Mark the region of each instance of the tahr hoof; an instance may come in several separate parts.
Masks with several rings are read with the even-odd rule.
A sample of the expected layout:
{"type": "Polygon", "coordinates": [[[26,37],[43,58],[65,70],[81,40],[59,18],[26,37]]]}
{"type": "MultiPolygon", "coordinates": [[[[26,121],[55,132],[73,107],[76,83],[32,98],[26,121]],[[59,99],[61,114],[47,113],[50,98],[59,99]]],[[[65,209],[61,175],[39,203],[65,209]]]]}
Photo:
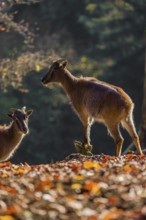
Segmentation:
{"type": "Polygon", "coordinates": [[[92,145],[83,144],[83,143],[79,141],[75,141],[74,143],[77,153],[81,153],[80,154],[89,156],[94,155],[91,153],[92,147],[92,145]]]}
{"type": "Polygon", "coordinates": [[[93,147],[91,144],[84,144],[84,149],[86,149],[86,150],[91,152],[93,147]]]}

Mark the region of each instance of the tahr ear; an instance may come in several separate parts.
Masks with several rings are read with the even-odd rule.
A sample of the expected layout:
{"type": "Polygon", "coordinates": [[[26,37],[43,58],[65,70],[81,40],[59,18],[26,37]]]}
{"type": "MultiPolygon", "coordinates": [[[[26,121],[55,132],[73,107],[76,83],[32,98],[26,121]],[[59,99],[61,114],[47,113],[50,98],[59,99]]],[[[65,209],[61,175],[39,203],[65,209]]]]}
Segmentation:
{"type": "Polygon", "coordinates": [[[28,117],[32,114],[33,110],[31,109],[32,110],[28,110],[26,113],[28,117]]]}
{"type": "Polygon", "coordinates": [[[59,66],[64,69],[67,65],[68,64],[67,60],[62,60],[64,61],[61,61],[59,66]]]}
{"type": "Polygon", "coordinates": [[[12,113],[8,113],[7,116],[13,119],[14,119],[14,115],[12,113]]]}

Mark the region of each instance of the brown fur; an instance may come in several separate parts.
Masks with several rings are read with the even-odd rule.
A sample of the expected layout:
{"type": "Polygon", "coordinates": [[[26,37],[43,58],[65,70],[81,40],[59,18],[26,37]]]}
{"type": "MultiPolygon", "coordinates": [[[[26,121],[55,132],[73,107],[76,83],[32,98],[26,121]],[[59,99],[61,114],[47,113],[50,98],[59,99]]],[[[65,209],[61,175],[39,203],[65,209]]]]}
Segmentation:
{"type": "Polygon", "coordinates": [[[141,146],[140,145],[138,136],[136,132],[133,120],[133,111],[134,105],[130,97],[119,87],[100,81],[95,78],[91,77],[82,77],[78,78],[73,76],[66,68],[67,60],[60,59],[53,63],[48,72],[42,80],[43,85],[47,85],[50,83],[58,83],[62,85],[68,96],[71,102],[74,109],[81,121],[83,126],[84,136],[84,147],[88,150],[92,149],[90,142],[90,128],[94,121],[102,122],[106,125],[108,130],[110,134],[113,138],[116,144],[116,155],[119,156],[121,155],[122,146],[123,142],[123,138],[121,135],[119,128],[120,124],[126,129],[132,138],[137,148],[138,153],[142,154],[141,146]]]}
{"type": "Polygon", "coordinates": [[[0,126],[0,162],[7,160],[11,157],[12,157],[14,153],[19,146],[21,142],[25,135],[29,132],[28,125],[28,119],[29,115],[33,112],[31,110],[26,112],[24,107],[21,111],[20,109],[14,110],[9,114],[8,114],[12,119],[13,121],[9,124],[11,125],[6,125],[0,126]],[[22,126],[18,127],[18,125],[19,124],[22,126]],[[26,118],[23,117],[26,116],[26,118]]]}

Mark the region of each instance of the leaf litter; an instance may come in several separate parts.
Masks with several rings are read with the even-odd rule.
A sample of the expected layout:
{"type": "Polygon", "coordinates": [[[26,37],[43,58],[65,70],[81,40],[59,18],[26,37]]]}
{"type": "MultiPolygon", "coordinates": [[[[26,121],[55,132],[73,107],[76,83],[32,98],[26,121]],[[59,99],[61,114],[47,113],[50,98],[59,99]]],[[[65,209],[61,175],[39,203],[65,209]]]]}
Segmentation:
{"type": "Polygon", "coordinates": [[[140,155],[129,154],[119,157],[102,155],[88,156],[73,155],[75,156],[65,158],[65,160],[51,164],[30,165],[26,163],[17,165],[6,162],[0,164],[0,220],[31,220],[35,219],[40,220],[71,220],[116,220],[142,220],[146,219],[146,155],[140,155]]]}

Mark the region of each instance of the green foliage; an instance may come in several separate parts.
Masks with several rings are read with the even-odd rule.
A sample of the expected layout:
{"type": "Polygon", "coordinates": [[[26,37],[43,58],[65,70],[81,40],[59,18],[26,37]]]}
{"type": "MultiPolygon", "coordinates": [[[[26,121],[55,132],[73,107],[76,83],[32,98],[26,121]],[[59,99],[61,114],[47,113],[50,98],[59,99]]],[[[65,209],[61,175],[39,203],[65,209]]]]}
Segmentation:
{"type": "Polygon", "coordinates": [[[1,123],[3,123],[7,121],[8,121],[7,114],[9,110],[10,109],[14,107],[14,106],[18,106],[19,104],[17,98],[14,96],[9,95],[12,93],[9,91],[11,93],[1,93],[0,96],[0,107],[1,111],[0,112],[1,116],[0,119],[1,123]]]}

